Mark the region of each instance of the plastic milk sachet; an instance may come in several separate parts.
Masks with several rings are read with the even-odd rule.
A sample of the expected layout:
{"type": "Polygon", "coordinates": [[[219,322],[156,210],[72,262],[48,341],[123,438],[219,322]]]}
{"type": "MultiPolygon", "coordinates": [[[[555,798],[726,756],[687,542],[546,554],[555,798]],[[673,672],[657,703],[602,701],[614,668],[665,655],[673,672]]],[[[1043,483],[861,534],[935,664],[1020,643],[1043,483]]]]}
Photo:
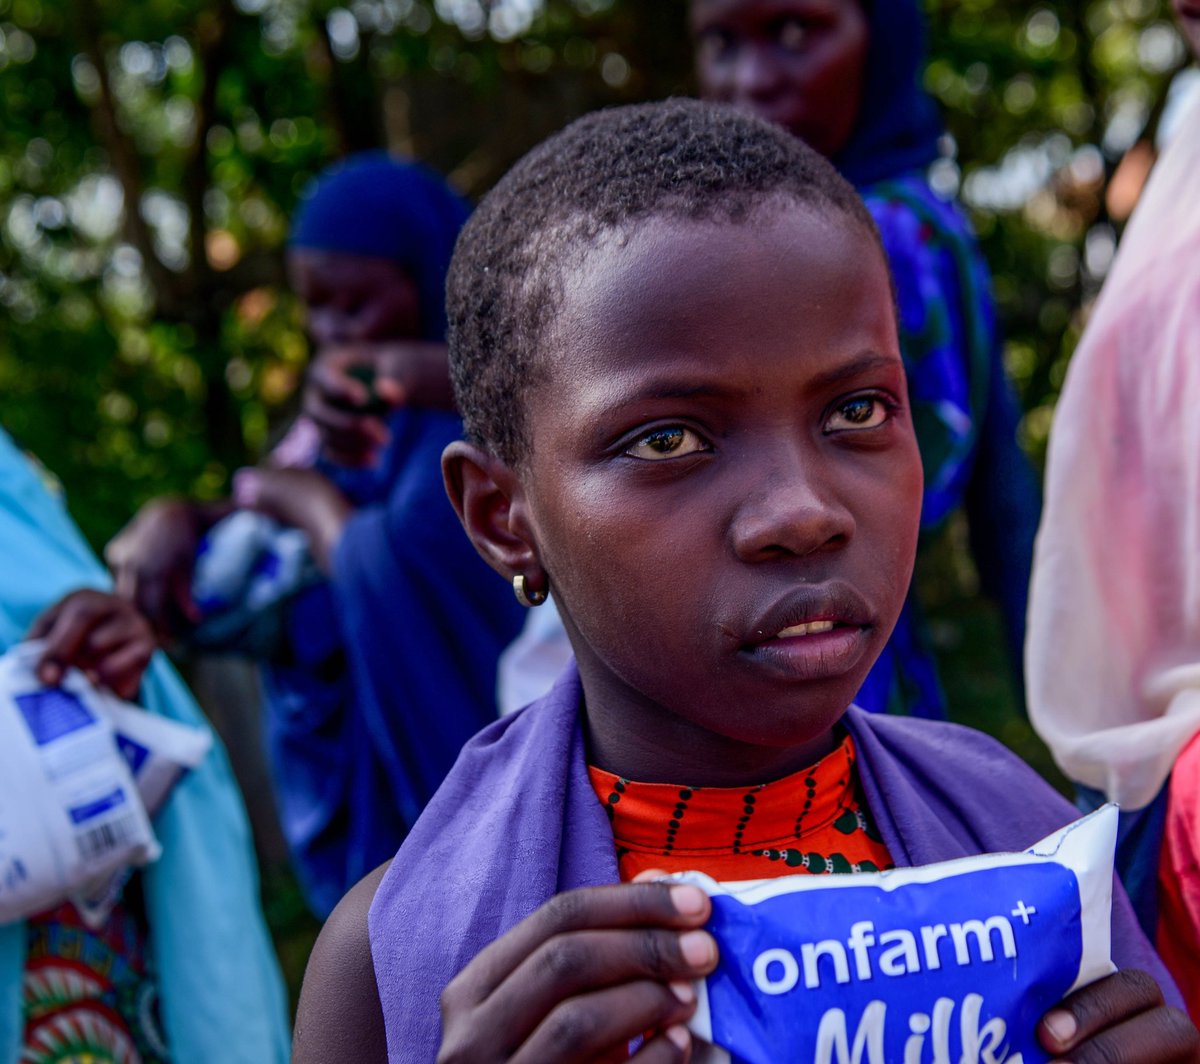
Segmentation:
{"type": "Polygon", "coordinates": [[[1053,834],[1022,854],[992,854],[882,873],[789,877],[749,882],[719,883],[697,872],[668,877],[700,886],[712,896],[713,914],[708,927],[719,945],[720,965],[697,986],[700,1004],[689,1026],[701,1044],[693,1059],[704,1064],[791,1064],[1032,1064],[1050,1059],[1035,1039],[1040,1017],[1071,992],[1115,970],[1110,958],[1110,910],[1118,809],[1111,804],[1053,834]]]}
{"type": "Polygon", "coordinates": [[[170,792],[186,772],[197,767],[211,749],[212,737],[208,731],[147,712],[104,691],[93,691],[97,708],[106,716],[113,728],[117,747],[132,774],[144,807],[152,818],[161,808],[170,792]]]}
{"type": "Polygon", "coordinates": [[[96,922],[106,917],[114,893],[111,882],[125,867],[153,861],[160,852],[146,812],[146,798],[162,801],[181,772],[199,761],[211,741],[205,732],[154,717],[92,687],[78,670],[69,670],[59,687],[44,687],[34,673],[41,645],[29,642],[12,648],[0,660],[0,924],[17,920],[78,894],[82,913],[96,922]]]}
{"type": "MultiPolygon", "coordinates": [[[[211,749],[212,737],[208,731],[149,713],[104,691],[92,690],[94,706],[111,724],[117,749],[131,773],[141,801],[149,817],[153,818],[162,807],[171,791],[188,770],[196,768],[211,749]]],[[[81,889],[72,892],[71,898],[85,923],[95,930],[103,925],[120,896],[129,875],[129,866],[125,865],[114,872],[91,879],[81,889]]]]}
{"type": "Polygon", "coordinates": [[[192,635],[193,643],[211,649],[234,649],[259,657],[268,657],[277,650],[283,635],[285,607],[289,599],[321,577],[309,550],[307,534],[254,511],[237,510],[217,523],[203,537],[196,550],[191,589],[192,597],[202,616],[192,635]]]}

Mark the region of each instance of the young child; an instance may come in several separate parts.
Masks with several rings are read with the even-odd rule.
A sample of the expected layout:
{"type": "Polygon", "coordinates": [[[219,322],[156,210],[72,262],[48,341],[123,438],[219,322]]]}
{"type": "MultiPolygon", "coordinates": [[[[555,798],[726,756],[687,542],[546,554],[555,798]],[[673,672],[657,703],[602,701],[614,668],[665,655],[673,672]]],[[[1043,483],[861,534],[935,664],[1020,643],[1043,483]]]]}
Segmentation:
{"type": "MultiPolygon", "coordinates": [[[[972,554],[983,590],[1001,607],[1014,677],[1020,683],[1030,561],[1040,508],[1036,478],[1015,437],[1020,411],[1005,376],[988,267],[964,212],[929,182],[930,168],[939,160],[945,131],[934,100],[920,84],[928,55],[922,0],[865,3],[860,0],[690,0],[688,6],[698,89],[704,100],[732,104],[782,127],[825,156],[858,191],[877,225],[896,288],[901,352],[905,360],[910,413],[923,465],[922,545],[938,540],[955,512],[967,513],[972,554]]],[[[946,707],[923,607],[914,588],[889,640],[853,701],[865,709],[945,719],[946,707]]],[[[502,708],[518,708],[544,692],[570,654],[552,604],[532,617],[520,637],[501,657],[499,675],[502,708]]]]}
{"type": "MultiPolygon", "coordinates": [[[[564,1061],[625,1059],[629,1040],[650,1031],[633,1060],[687,1060],[695,997],[687,983],[715,967],[706,896],[690,887],[628,881],[642,872],[696,868],[719,879],[924,863],[987,851],[1020,849],[1073,818],[1074,810],[997,744],[967,729],[846,709],[900,614],[914,560],[922,492],[921,466],[907,406],[890,279],[877,233],[859,198],[827,163],[786,132],[723,107],[677,101],[591,114],[533,151],[495,188],[462,233],[448,283],[451,360],[468,439],[448,446],[443,461],[449,492],[477,549],[530,606],[552,588],[578,660],[544,699],[490,727],[470,743],[390,866],[365,879],[336,909],[311,958],[296,1029],[295,1061],[564,1061]]],[[[1178,997],[1120,895],[1114,905],[1114,960],[1122,970],[1052,1009],[1040,1027],[1045,1046],[1075,1059],[1186,1060],[1200,1043],[1186,1016],[1162,1003],[1178,997]]]]}

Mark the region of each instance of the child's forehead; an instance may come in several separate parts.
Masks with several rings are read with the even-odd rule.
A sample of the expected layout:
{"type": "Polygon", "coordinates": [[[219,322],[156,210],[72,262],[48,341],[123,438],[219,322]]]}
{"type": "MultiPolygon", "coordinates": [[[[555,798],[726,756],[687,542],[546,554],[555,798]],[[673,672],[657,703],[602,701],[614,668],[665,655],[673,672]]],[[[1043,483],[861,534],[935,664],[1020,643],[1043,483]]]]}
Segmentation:
{"type": "MultiPolygon", "coordinates": [[[[595,230],[565,249],[559,264],[560,302],[569,305],[581,301],[598,310],[594,294],[623,289],[624,298],[640,294],[628,284],[631,273],[655,289],[674,288],[686,296],[691,286],[731,285],[745,274],[768,270],[785,250],[794,269],[809,261],[813,269],[829,269],[829,259],[853,259],[867,266],[885,261],[877,239],[860,220],[829,204],[802,201],[791,195],[774,194],[749,200],[735,200],[704,213],[665,210],[595,230]],[[659,272],[671,263],[671,273],[659,272]]],[[[617,304],[611,311],[620,316],[623,307],[617,304]]]]}
{"type": "Polygon", "coordinates": [[[562,270],[559,296],[542,344],[552,374],[576,375],[599,364],[612,374],[643,368],[649,362],[697,356],[700,370],[711,344],[740,345],[743,337],[774,338],[788,330],[816,347],[842,350],[854,344],[895,349],[894,307],[886,264],[875,240],[860,222],[840,212],[787,200],[737,220],[689,217],[669,214],[647,217],[635,227],[602,232],[562,270]]]}

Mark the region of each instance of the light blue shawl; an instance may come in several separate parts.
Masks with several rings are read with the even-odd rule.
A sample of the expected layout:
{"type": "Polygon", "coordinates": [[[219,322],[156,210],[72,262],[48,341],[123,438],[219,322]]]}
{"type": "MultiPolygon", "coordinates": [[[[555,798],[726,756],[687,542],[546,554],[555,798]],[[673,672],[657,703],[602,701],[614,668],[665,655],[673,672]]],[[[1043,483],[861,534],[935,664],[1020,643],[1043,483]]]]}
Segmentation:
{"type": "MultiPolygon", "coordinates": [[[[258,879],[245,812],[223,749],[216,743],[206,760],[182,781],[154,822],[163,849],[162,857],[144,872],[145,897],[165,1029],[175,1064],[281,1064],[289,1058],[289,1036],[286,994],[259,907],[258,879]]],[[[7,434],[0,430],[0,652],[21,639],[38,613],[70,591],[82,587],[109,588],[109,578],[61,504],[7,434]]],[[[26,943],[24,925],[0,926],[0,1064],[16,1062],[21,1038],[21,985],[26,943]]],[[[156,656],[142,686],[143,704],[151,711],[193,725],[206,726],[186,687],[162,655],[156,656]]]]}

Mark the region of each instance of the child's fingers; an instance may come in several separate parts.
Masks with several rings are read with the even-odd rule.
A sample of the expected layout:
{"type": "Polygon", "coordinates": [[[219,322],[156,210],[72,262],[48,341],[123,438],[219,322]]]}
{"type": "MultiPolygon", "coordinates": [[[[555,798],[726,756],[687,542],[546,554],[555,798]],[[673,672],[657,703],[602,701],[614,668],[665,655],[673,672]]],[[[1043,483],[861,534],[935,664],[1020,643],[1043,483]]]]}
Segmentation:
{"type": "Polygon", "coordinates": [[[382,418],[359,411],[343,409],[323,402],[318,395],[305,401],[305,413],[316,425],[323,449],[337,462],[346,457],[360,461],[387,443],[390,435],[386,423],[382,418]]]}
{"type": "Polygon", "coordinates": [[[377,377],[374,386],[375,392],[379,399],[394,407],[403,405],[408,398],[409,390],[405,380],[397,377],[381,375],[377,377]]]}
{"type": "Polygon", "coordinates": [[[711,913],[711,902],[705,893],[695,886],[653,883],[584,888],[557,895],[509,932],[485,948],[449,985],[443,995],[443,1008],[477,1004],[484,1000],[531,954],[552,937],[574,931],[642,927],[688,929],[701,926],[711,913]]]}
{"type": "Polygon", "coordinates": [[[695,1002],[688,982],[709,973],[717,963],[717,944],[707,932],[697,929],[634,928],[630,929],[569,932],[553,936],[530,954],[506,980],[476,1009],[477,1022],[484,1027],[510,1031],[516,1046],[565,1001],[605,988],[654,980],[660,985],[678,981],[677,1001],[695,1002]]]}
{"type": "Polygon", "coordinates": [[[40,681],[51,686],[59,683],[66,668],[76,663],[90,633],[98,622],[111,612],[111,599],[97,592],[79,592],[64,599],[49,626],[40,636],[44,641],[43,652],[36,669],[40,681]]]}
{"type": "Polygon", "coordinates": [[[656,882],[667,877],[670,873],[662,869],[646,869],[635,876],[631,882],[635,883],[652,882],[656,882]]]}
{"type": "Polygon", "coordinates": [[[179,564],[174,566],[146,567],[140,570],[132,567],[117,570],[115,593],[124,600],[132,603],[149,622],[165,635],[170,633],[174,623],[174,618],[170,609],[171,589],[182,579],[190,585],[192,574],[190,564],[179,564]]]}
{"type": "Polygon", "coordinates": [[[140,686],[142,677],[149,664],[155,648],[153,640],[142,637],[138,638],[98,661],[93,670],[99,682],[127,701],[135,697],[140,686]]]}
{"type": "MultiPolygon", "coordinates": [[[[612,987],[565,1000],[546,1016],[529,1038],[510,1058],[511,1064],[551,1064],[611,1058],[642,1032],[660,1027],[670,1029],[684,1022],[695,1008],[695,998],[683,1002],[666,984],[644,980],[612,987]]],[[[683,1050],[675,1056],[665,1056],[663,1060],[684,1060],[683,1050]]]]}
{"type": "Polygon", "coordinates": [[[662,1033],[647,1041],[629,1061],[629,1064],[680,1064],[692,1060],[692,1037],[688,1029],[679,1023],[668,1028],[662,1033]]]}
{"type": "Polygon", "coordinates": [[[334,405],[326,401],[324,397],[319,395],[313,395],[305,399],[303,406],[303,412],[316,423],[323,440],[329,435],[354,433],[361,421],[366,420],[368,416],[363,414],[361,410],[334,405]]]}
{"type": "Polygon", "coordinates": [[[171,599],[177,612],[189,625],[197,625],[201,619],[202,614],[192,595],[192,585],[193,575],[189,570],[177,569],[171,574],[169,582],[171,599]]]}
{"type": "Polygon", "coordinates": [[[369,352],[364,352],[351,348],[336,348],[322,352],[314,361],[309,372],[310,392],[326,404],[351,408],[361,406],[370,400],[370,392],[366,385],[348,372],[355,366],[372,366],[373,362],[369,352]]]}
{"type": "Polygon", "coordinates": [[[382,420],[372,417],[363,417],[358,421],[353,429],[345,432],[322,432],[321,440],[325,453],[336,461],[345,456],[360,460],[369,460],[385,446],[390,438],[390,431],[382,420]]]}
{"type": "Polygon", "coordinates": [[[1045,1014],[1039,1026],[1039,1039],[1046,1050],[1054,1055],[1068,1053],[1101,1031],[1163,1004],[1161,992],[1156,981],[1144,972],[1123,969],[1076,992],[1045,1014]]]}
{"type": "Polygon", "coordinates": [[[95,663],[118,648],[149,632],[148,624],[131,611],[116,611],[99,616],[86,635],[77,656],[77,663],[95,663]]]}
{"type": "Polygon", "coordinates": [[[1073,1047],[1066,1056],[1074,1064],[1109,1064],[1126,1061],[1142,1064],[1193,1064],[1198,1058],[1198,1041],[1195,1027],[1185,1014],[1175,1009],[1161,1007],[1145,1011],[1097,1033],[1073,1047]]]}

